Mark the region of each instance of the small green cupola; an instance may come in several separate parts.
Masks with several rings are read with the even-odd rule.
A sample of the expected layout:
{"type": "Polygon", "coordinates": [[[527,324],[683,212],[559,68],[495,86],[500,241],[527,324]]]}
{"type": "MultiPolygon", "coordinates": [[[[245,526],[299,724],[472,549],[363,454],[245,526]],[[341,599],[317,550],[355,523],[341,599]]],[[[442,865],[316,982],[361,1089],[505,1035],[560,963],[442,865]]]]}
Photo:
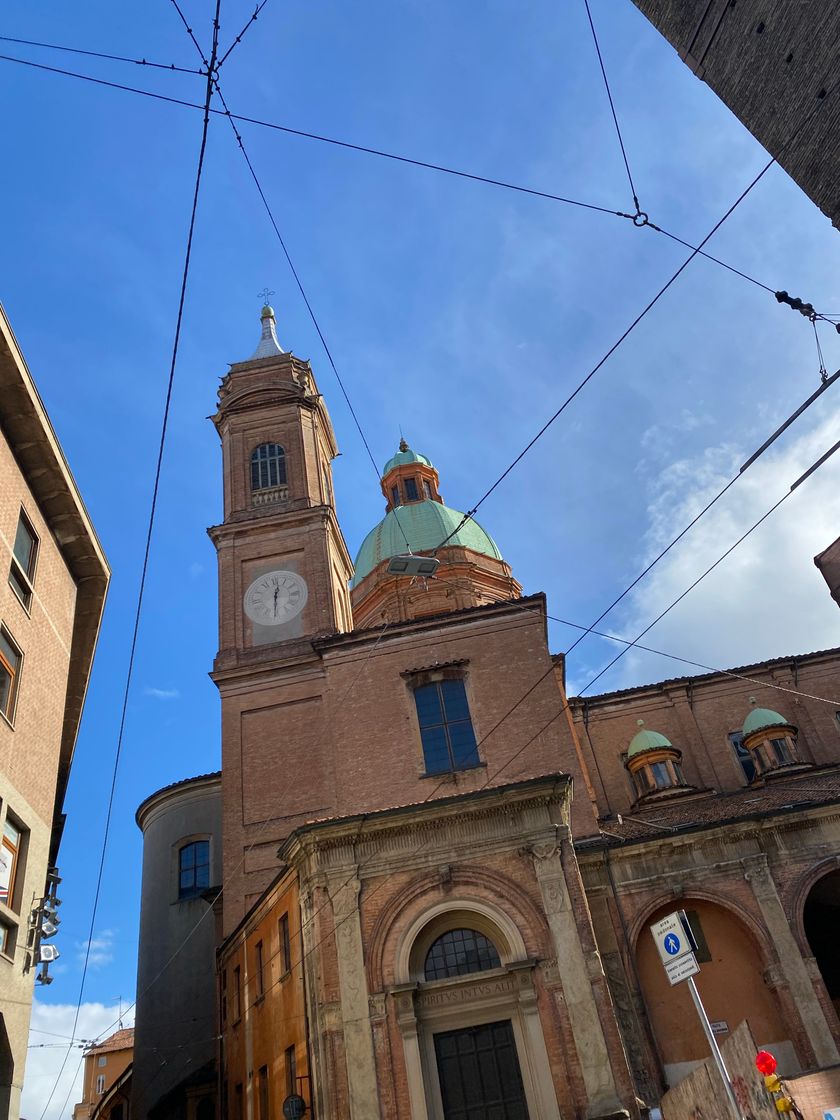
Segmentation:
{"type": "Polygon", "coordinates": [[[756,780],[778,772],[806,766],[800,759],[798,745],[798,728],[783,715],[774,710],[758,706],[756,698],[750,697],[751,709],[745,719],[742,730],[744,747],[749,750],[756,764],[756,780]]]}
{"type": "Polygon", "coordinates": [[[625,757],[625,766],[630,774],[637,793],[637,801],[646,802],[675,794],[692,791],[694,787],[687,785],[683,777],[681,768],[682,752],[674,746],[668,737],[657,731],[645,728],[644,720],[640,719],[636,722],[639,729],[630,742],[625,757]]]}

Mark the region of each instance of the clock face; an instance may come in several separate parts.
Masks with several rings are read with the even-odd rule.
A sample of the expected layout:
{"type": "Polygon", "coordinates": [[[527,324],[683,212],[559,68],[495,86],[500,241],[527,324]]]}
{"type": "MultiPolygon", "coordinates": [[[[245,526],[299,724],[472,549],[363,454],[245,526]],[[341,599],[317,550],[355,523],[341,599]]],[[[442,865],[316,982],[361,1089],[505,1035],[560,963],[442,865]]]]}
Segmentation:
{"type": "Polygon", "coordinates": [[[281,570],[274,570],[260,576],[253,582],[245,593],[244,602],[245,613],[253,622],[267,626],[274,626],[289,622],[303,610],[308,598],[308,589],[305,580],[295,572],[281,570]]]}

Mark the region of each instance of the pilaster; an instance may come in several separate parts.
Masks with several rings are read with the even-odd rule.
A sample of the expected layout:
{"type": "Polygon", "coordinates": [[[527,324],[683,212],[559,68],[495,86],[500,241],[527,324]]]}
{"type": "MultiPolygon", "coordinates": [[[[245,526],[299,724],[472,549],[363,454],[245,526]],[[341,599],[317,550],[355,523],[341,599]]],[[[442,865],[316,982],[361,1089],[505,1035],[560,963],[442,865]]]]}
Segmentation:
{"type": "Polygon", "coordinates": [[[823,1067],[840,1062],[840,1055],[817,997],[806,965],[790,927],[770,869],[764,856],[749,861],[744,877],[750,884],[779,958],[780,966],[801,1019],[818,1064],[823,1067]]]}
{"type": "Polygon", "coordinates": [[[555,947],[562,986],[588,1100],[587,1117],[601,1116],[619,1111],[621,1107],[609,1053],[592,987],[589,963],[585,957],[561,859],[560,848],[554,843],[536,843],[530,849],[547,919],[555,947]]]}
{"type": "Polygon", "coordinates": [[[327,886],[333,912],[350,1105],[351,1120],[372,1120],[380,1116],[373,1037],[371,1028],[369,994],[365,969],[360,915],[358,902],[361,884],[357,876],[348,879],[339,877],[328,879],[327,886]]]}

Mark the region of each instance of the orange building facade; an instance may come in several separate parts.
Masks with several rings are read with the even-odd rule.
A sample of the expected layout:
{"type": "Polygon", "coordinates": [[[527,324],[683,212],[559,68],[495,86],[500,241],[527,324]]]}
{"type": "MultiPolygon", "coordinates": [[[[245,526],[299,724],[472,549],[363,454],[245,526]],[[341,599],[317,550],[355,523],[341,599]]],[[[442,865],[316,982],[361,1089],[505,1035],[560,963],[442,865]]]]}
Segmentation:
{"type": "Polygon", "coordinates": [[[130,1106],[134,1032],[133,1027],[119,1030],[98,1045],[90,1047],[85,1051],[82,1100],[75,1105],[73,1111],[73,1120],[130,1120],[131,1112],[130,1106]]]}
{"type": "Polygon", "coordinates": [[[265,307],[256,355],[231,367],[221,385],[215,422],[224,450],[224,521],[209,531],[219,558],[220,641],[213,672],[222,704],[221,807],[223,890],[207,901],[222,909],[222,940],[218,949],[219,1115],[234,1120],[270,1120],[289,1115],[360,1120],[559,1120],[637,1117],[708,1054],[686,991],[668,986],[648,928],[673,909],[686,909],[700,944],[698,985],[721,1038],[745,1019],[790,1074],[840,1062],[840,975],[831,941],[840,904],[840,719],[840,652],[833,650],[586,698],[566,696],[563,659],[550,654],[545,596],[525,596],[493,539],[474,520],[445,505],[435,465],[404,442],[381,472],[386,511],[351,562],[335,508],[331,470],[338,447],[310,366],[280,349],[272,309],[265,307]],[[405,574],[418,555],[431,562],[425,575],[405,574]]]}

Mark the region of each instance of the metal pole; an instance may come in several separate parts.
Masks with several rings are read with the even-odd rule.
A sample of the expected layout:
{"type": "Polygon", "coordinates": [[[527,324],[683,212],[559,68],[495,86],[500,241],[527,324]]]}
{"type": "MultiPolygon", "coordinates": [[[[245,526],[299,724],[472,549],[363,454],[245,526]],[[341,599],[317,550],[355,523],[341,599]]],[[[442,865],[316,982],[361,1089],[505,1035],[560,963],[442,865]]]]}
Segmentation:
{"type": "Polygon", "coordinates": [[[689,977],[687,983],[717,1068],[723,1082],[725,1093],[735,1116],[741,1117],[742,1113],[735,1097],[734,1092],[724,1060],[719,1048],[709,1020],[703,1005],[693,977],[689,977]]]}

